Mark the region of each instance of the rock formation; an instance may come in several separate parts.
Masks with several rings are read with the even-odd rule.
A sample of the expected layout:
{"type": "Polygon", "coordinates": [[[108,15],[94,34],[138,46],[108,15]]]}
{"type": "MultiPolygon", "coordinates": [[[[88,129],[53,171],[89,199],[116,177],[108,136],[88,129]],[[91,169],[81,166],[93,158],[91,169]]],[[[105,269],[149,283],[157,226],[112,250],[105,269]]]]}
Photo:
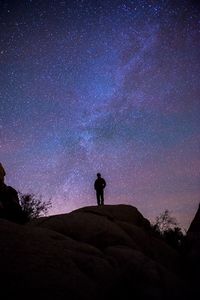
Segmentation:
{"type": "Polygon", "coordinates": [[[40,218],[25,225],[19,225],[0,218],[0,267],[1,291],[12,299],[12,293],[17,297],[27,297],[27,299],[69,299],[93,299],[151,299],[183,299],[187,294],[186,288],[187,284],[181,273],[181,264],[180,255],[164,242],[153,235],[150,224],[135,207],[127,205],[107,205],[99,207],[94,206],[81,208],[70,213],[40,218]]]}
{"type": "Polygon", "coordinates": [[[199,278],[200,262],[200,204],[199,206],[193,220],[192,221],[189,227],[187,232],[184,250],[185,250],[185,260],[187,264],[187,270],[188,280],[190,283],[192,287],[193,293],[195,294],[200,291],[198,291],[199,278]]]}

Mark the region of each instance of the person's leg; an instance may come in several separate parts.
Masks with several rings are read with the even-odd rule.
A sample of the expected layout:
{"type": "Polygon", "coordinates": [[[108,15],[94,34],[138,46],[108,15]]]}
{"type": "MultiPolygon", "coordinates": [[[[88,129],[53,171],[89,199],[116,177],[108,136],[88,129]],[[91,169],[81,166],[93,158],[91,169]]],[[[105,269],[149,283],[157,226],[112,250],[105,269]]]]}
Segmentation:
{"type": "Polygon", "coordinates": [[[100,204],[100,194],[97,190],[96,192],[97,202],[98,207],[100,204]]]}

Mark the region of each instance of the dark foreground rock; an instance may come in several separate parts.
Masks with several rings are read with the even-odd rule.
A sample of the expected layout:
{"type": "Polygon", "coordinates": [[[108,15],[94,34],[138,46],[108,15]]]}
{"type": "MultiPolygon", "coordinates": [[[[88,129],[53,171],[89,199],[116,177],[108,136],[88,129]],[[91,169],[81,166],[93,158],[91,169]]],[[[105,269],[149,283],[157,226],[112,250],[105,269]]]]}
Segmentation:
{"type": "Polygon", "coordinates": [[[188,286],[182,273],[182,260],[178,253],[161,240],[156,238],[152,233],[149,221],[134,207],[126,205],[108,205],[100,207],[85,207],[66,214],[41,218],[27,225],[18,225],[0,218],[0,266],[1,292],[6,294],[8,298],[13,299],[13,295],[30,299],[100,299],[188,299],[188,286]]]}
{"type": "Polygon", "coordinates": [[[199,297],[199,286],[198,288],[199,283],[200,263],[200,203],[199,206],[193,220],[192,221],[188,229],[185,241],[184,249],[185,255],[186,268],[187,278],[191,288],[194,299],[200,298],[199,297]]]}

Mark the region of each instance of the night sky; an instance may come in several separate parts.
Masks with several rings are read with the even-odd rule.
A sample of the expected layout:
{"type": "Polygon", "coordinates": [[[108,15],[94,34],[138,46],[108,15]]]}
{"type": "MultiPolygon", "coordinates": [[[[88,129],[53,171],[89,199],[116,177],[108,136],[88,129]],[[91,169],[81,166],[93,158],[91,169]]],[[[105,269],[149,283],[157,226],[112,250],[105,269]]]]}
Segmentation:
{"type": "Polygon", "coordinates": [[[87,0],[55,1],[21,0],[17,1],[0,1],[0,161],[7,172],[6,183],[24,193],[29,192],[43,196],[44,201],[51,197],[53,206],[49,214],[65,213],[86,205],[96,205],[96,197],[93,184],[99,171],[108,183],[105,192],[105,204],[130,204],[137,207],[144,216],[152,220],[165,209],[169,209],[182,227],[187,228],[195,214],[200,198],[200,11],[198,1],[173,0],[153,1],[110,0],[104,1],[87,0]]]}

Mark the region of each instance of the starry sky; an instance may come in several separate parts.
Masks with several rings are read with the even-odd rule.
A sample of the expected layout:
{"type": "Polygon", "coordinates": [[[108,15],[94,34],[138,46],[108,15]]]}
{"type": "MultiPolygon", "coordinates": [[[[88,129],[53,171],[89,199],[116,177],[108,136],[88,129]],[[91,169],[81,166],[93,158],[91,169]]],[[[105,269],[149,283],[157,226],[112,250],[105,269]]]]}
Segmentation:
{"type": "Polygon", "coordinates": [[[197,1],[175,0],[140,1],[134,0],[110,0],[104,1],[92,0],[50,1],[40,0],[0,1],[0,160],[7,172],[6,183],[21,192],[42,195],[43,199],[52,199],[52,207],[48,214],[66,213],[86,205],[96,205],[96,197],[93,184],[99,171],[108,183],[105,192],[105,204],[129,204],[137,207],[144,216],[152,220],[164,210],[169,209],[182,227],[187,228],[195,214],[200,198],[200,83],[199,79],[200,61],[200,6],[197,1]]]}

